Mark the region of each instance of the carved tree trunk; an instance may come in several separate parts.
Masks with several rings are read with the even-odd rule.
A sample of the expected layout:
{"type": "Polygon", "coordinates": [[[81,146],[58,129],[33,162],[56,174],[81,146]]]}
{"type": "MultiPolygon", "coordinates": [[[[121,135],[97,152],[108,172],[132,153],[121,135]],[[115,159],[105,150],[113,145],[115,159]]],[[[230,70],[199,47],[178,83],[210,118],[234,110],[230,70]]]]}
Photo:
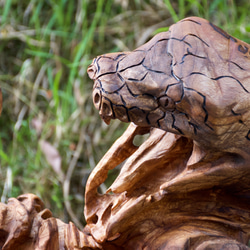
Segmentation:
{"type": "Polygon", "coordinates": [[[11,199],[7,205],[1,204],[0,225],[0,243],[3,249],[12,249],[17,246],[21,249],[190,249],[249,249],[247,245],[250,238],[250,70],[250,49],[249,45],[232,37],[214,25],[200,18],[192,17],[183,20],[172,26],[168,32],[158,34],[149,42],[132,52],[107,54],[97,57],[88,69],[89,76],[95,81],[93,95],[94,103],[104,121],[109,123],[112,118],[131,123],[122,136],[115,142],[90,175],[86,188],[86,197],[85,215],[87,224],[82,233],[71,223],[67,225],[52,217],[48,210],[43,210],[43,205],[38,197],[30,195],[22,196],[17,199],[11,199]],[[98,193],[99,186],[106,180],[109,171],[126,160],[119,175],[105,194],[98,193]],[[138,147],[133,144],[134,136],[150,133],[149,138],[138,147]]]}

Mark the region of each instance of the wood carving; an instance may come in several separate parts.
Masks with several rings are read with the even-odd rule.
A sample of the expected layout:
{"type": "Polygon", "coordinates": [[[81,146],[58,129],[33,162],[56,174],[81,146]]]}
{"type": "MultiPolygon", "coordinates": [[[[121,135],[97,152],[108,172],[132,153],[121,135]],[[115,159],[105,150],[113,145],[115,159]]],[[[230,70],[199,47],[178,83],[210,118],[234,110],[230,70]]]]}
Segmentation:
{"type": "Polygon", "coordinates": [[[111,250],[170,249],[250,249],[247,245],[250,238],[250,78],[250,46],[229,35],[206,20],[191,16],[170,27],[169,31],[157,35],[147,43],[132,52],[113,53],[97,57],[88,68],[88,75],[94,80],[93,101],[103,120],[107,123],[112,119],[119,119],[124,122],[131,122],[124,134],[114,143],[90,175],[86,188],[85,216],[87,224],[82,233],[72,223],[68,225],[52,217],[51,213],[43,207],[42,201],[37,197],[30,194],[9,200],[8,205],[0,204],[0,249],[35,249],[105,249],[111,250]],[[126,160],[119,175],[105,194],[100,194],[97,189],[106,179],[109,170],[113,169],[126,160]],[[132,144],[136,135],[141,135],[150,133],[149,138],[139,146],[132,144]]]}
{"type": "Polygon", "coordinates": [[[250,46],[229,35],[208,21],[195,17],[185,19],[170,27],[169,31],[156,35],[153,39],[132,52],[113,53],[100,56],[95,59],[88,69],[89,75],[94,81],[93,101],[103,120],[107,123],[112,119],[119,119],[124,122],[132,122],[128,129],[103,158],[91,175],[87,185],[85,215],[93,237],[101,244],[119,249],[247,249],[250,233],[250,51],[250,46]],[[105,180],[108,171],[129,157],[119,175],[106,194],[100,195],[97,191],[99,185],[105,180]],[[132,145],[134,136],[150,129],[150,138],[138,148],[132,145]]]}
{"type": "Polygon", "coordinates": [[[5,250],[36,250],[77,249],[101,249],[101,247],[93,238],[89,233],[87,227],[81,232],[75,227],[73,223],[66,224],[52,216],[52,214],[48,209],[44,209],[44,204],[38,197],[32,194],[26,194],[18,197],[17,199],[13,198],[9,199],[7,205],[0,203],[0,249],[5,250]]]}

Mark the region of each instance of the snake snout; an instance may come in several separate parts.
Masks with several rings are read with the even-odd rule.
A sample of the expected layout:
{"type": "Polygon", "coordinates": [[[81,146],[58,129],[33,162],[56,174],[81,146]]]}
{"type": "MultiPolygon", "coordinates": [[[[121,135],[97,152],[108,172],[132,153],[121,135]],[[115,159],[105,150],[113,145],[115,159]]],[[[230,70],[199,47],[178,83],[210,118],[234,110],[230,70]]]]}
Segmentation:
{"type": "Polygon", "coordinates": [[[105,123],[109,125],[111,119],[114,118],[114,117],[111,105],[109,101],[104,98],[103,97],[101,91],[97,89],[96,88],[93,92],[93,102],[95,107],[99,110],[99,114],[105,123]]]}

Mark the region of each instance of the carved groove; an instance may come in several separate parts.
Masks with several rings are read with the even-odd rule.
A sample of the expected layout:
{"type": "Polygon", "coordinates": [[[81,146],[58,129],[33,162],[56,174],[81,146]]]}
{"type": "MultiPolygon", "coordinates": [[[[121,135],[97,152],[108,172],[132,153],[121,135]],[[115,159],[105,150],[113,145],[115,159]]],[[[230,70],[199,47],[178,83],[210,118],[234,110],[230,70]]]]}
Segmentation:
{"type": "Polygon", "coordinates": [[[143,64],[143,63],[145,59],[144,57],[141,61],[142,62],[140,62],[136,64],[130,65],[125,68],[118,71],[120,73],[121,73],[129,69],[133,69],[132,68],[140,65],[143,64]]]}
{"type": "Polygon", "coordinates": [[[236,43],[237,41],[238,40],[228,34],[220,28],[215,25],[211,23],[209,23],[212,28],[217,32],[227,39],[229,40],[229,39],[235,42],[236,43]]]}
{"type": "Polygon", "coordinates": [[[182,64],[184,63],[184,59],[188,56],[193,56],[200,59],[207,59],[207,57],[203,57],[203,56],[196,55],[189,51],[188,47],[187,49],[187,53],[183,55],[182,59],[183,60],[179,63],[182,64]]]}

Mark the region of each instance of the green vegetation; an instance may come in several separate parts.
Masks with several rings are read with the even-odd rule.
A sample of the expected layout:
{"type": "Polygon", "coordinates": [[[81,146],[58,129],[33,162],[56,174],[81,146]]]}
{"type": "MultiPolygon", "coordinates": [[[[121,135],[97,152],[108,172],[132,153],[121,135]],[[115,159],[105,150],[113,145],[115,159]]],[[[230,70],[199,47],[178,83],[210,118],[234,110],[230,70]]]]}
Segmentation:
{"type": "MultiPolygon", "coordinates": [[[[250,4],[249,0],[180,0],[176,1],[166,0],[96,0],[1,0],[0,6],[0,84],[3,94],[3,110],[0,120],[0,196],[2,202],[6,202],[8,197],[30,192],[34,193],[42,198],[46,206],[53,211],[54,216],[58,217],[65,221],[72,220],[79,226],[84,225],[83,213],[85,184],[89,174],[114,141],[124,130],[127,125],[114,120],[109,127],[103,124],[92,104],[92,81],[88,79],[86,72],[87,67],[95,56],[109,52],[131,50],[150,39],[155,33],[164,30],[173,23],[185,17],[194,15],[206,18],[240,39],[250,42],[250,15],[248,15],[250,4]],[[55,154],[51,159],[51,152],[55,154]]],[[[117,173],[113,171],[109,177],[111,181],[117,173]]],[[[110,184],[109,179],[105,185],[110,184]]],[[[101,187],[104,191],[106,186],[101,187]]]]}

